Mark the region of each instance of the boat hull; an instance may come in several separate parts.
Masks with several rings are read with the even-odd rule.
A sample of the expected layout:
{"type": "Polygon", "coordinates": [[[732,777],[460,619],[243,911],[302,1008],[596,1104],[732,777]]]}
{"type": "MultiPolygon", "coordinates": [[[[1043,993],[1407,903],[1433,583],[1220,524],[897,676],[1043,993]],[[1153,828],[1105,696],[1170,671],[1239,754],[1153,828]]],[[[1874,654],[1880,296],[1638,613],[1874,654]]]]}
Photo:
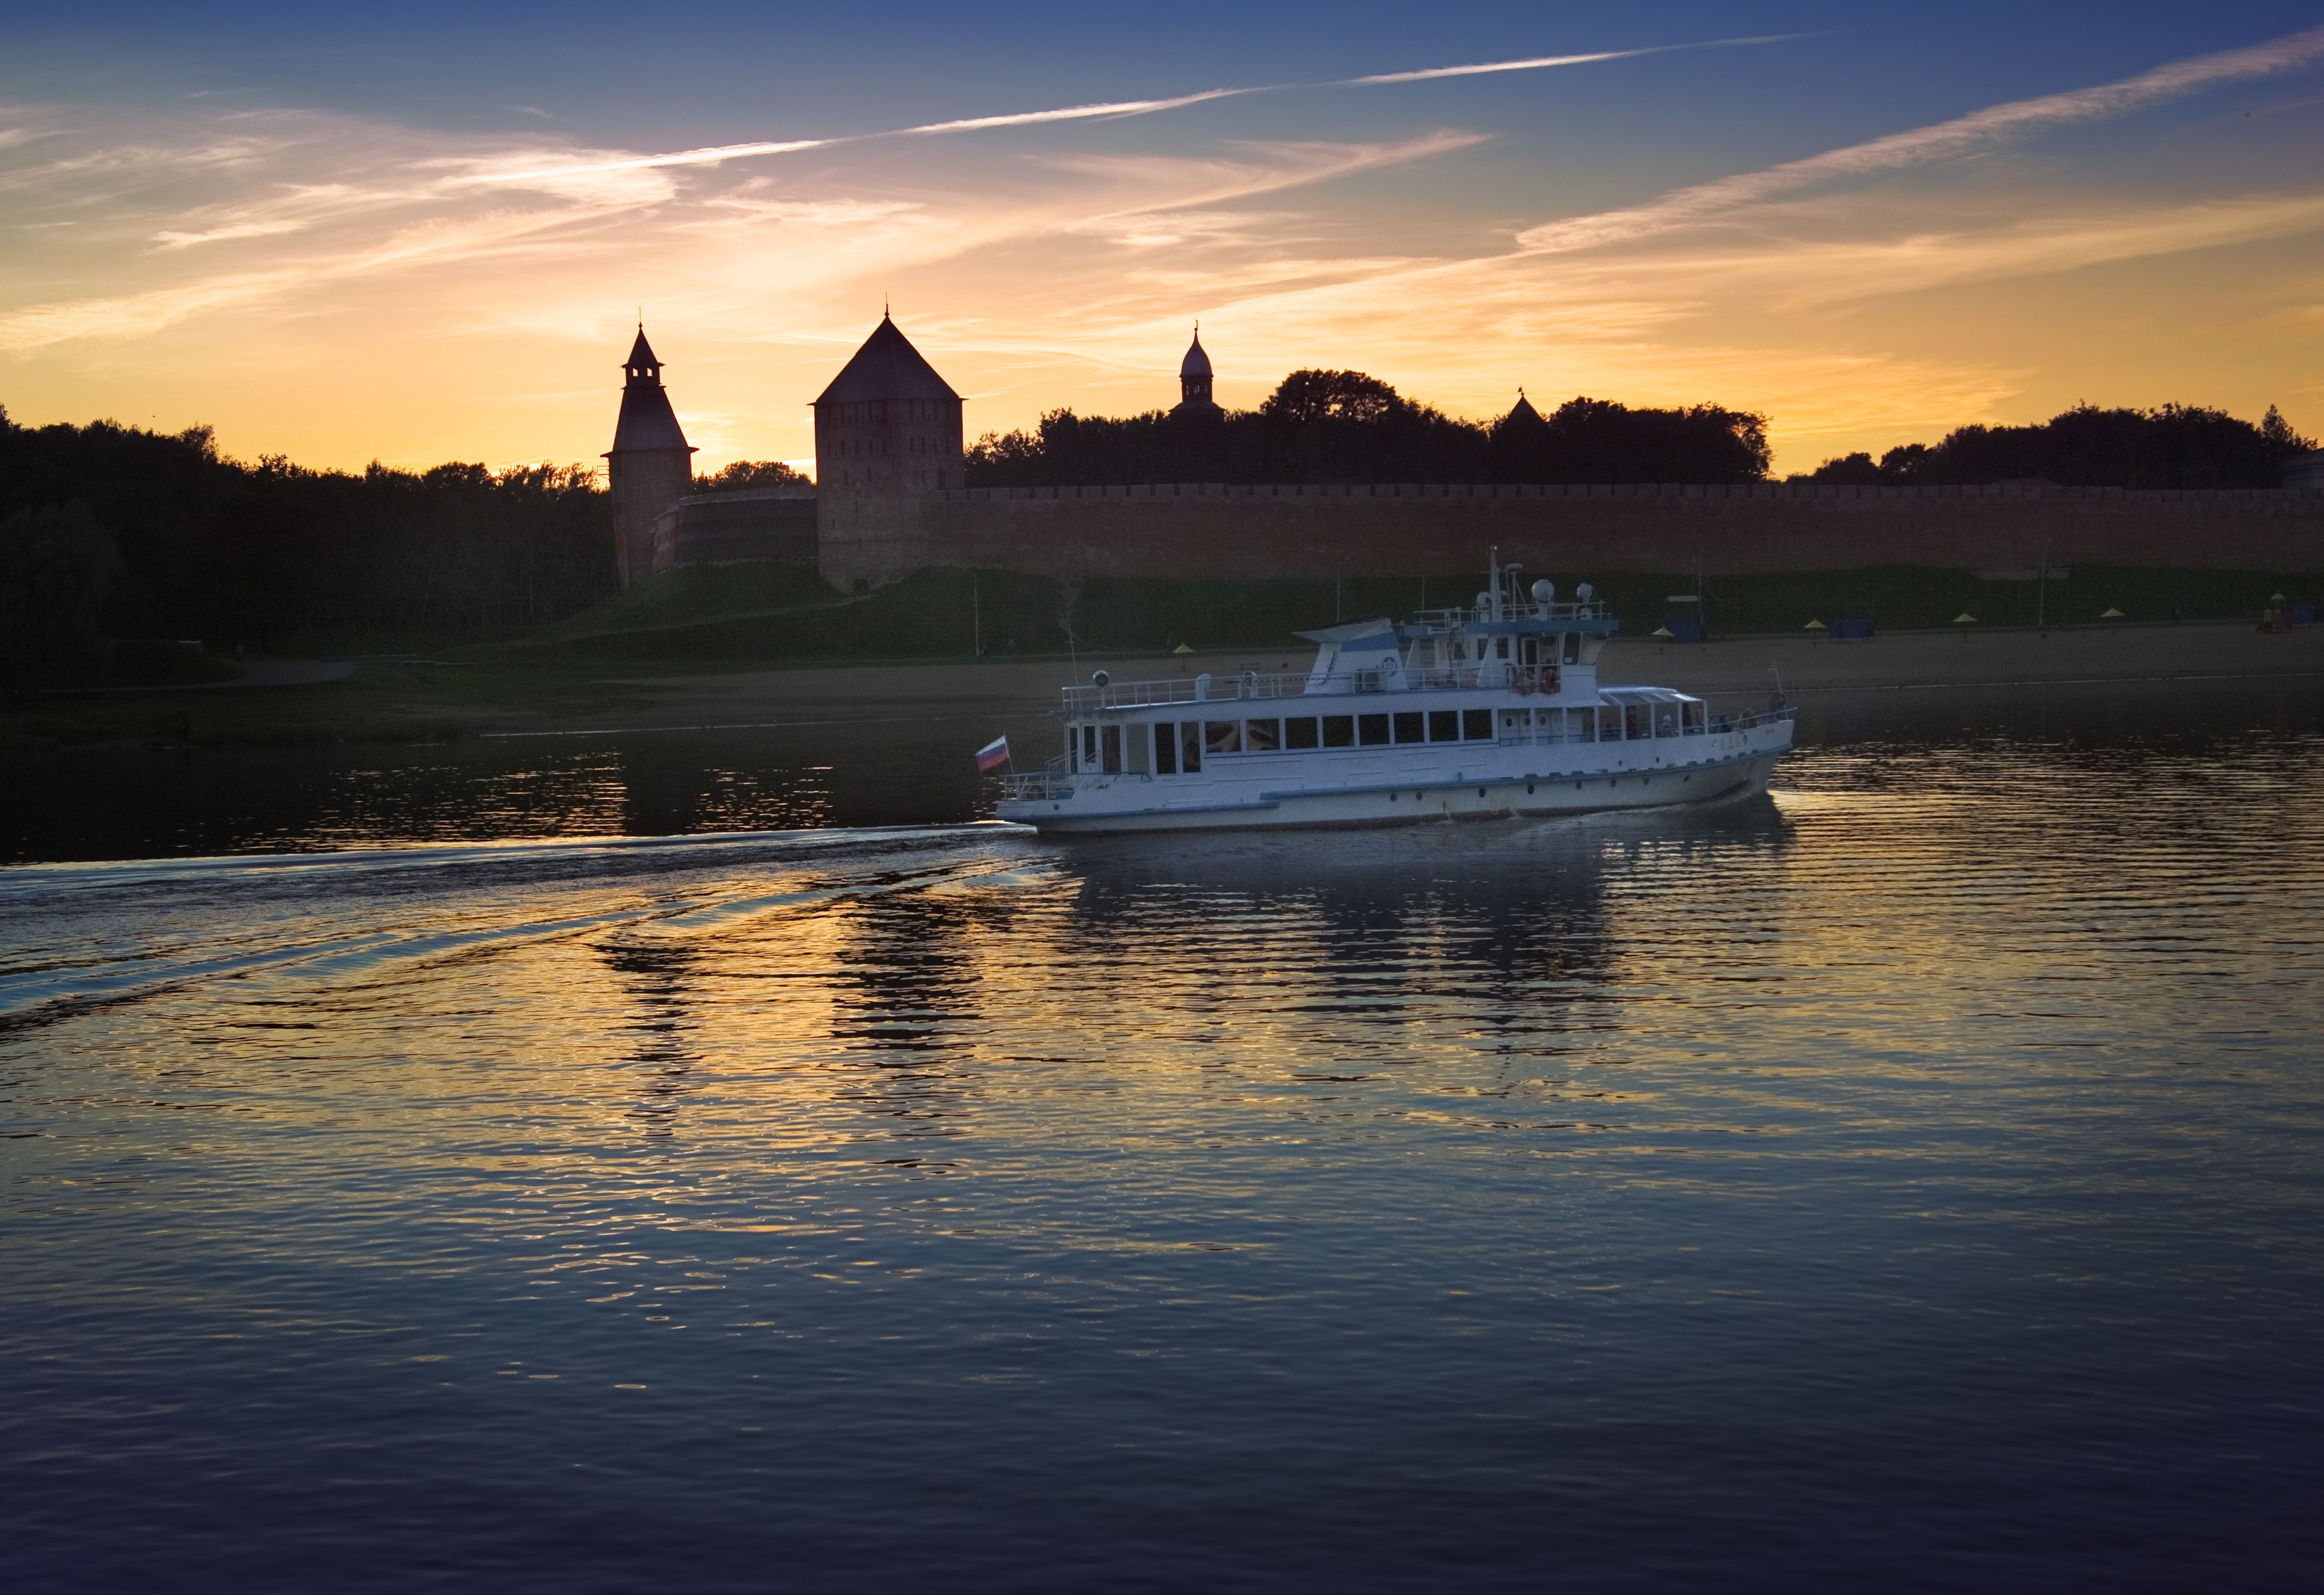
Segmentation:
{"type": "Polygon", "coordinates": [[[1042,800],[1007,801],[998,806],[997,818],[1034,825],[1046,835],[1093,835],[1183,831],[1379,826],[1473,819],[1553,816],[1703,803],[1763,791],[1784,747],[1778,746],[1697,765],[1587,772],[1476,776],[1456,781],[1420,779],[1391,785],[1263,791],[1209,803],[1097,811],[1042,800]]]}

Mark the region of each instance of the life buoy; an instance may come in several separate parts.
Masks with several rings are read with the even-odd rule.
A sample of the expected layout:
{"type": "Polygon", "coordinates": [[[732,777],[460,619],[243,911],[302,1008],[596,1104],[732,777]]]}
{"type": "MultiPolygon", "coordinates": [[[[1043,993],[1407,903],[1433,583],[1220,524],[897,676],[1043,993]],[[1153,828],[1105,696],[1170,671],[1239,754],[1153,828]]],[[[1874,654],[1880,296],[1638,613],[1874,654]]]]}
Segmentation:
{"type": "Polygon", "coordinates": [[[1536,689],[1536,686],[1533,671],[1520,670],[1515,673],[1514,683],[1515,690],[1522,696],[1530,696],[1536,689]]]}

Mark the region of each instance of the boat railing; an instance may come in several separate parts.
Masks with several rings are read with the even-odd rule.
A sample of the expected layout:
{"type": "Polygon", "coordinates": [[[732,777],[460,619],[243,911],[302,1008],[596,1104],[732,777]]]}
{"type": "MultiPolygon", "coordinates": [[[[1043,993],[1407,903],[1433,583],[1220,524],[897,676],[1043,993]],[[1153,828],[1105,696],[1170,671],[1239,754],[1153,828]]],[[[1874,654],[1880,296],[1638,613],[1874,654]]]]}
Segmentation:
{"type": "Polygon", "coordinates": [[[1020,800],[1061,798],[1073,796],[1076,778],[1064,768],[1064,761],[1061,756],[1039,770],[1025,772],[1010,771],[997,777],[1004,798],[1020,800]]]}
{"type": "Polygon", "coordinates": [[[1588,602],[1518,603],[1504,601],[1497,612],[1490,607],[1458,606],[1423,610],[1416,616],[1419,622],[1434,626],[1462,627],[1512,621],[1595,620],[1604,618],[1608,613],[1605,604],[1594,599],[1588,602]]]}
{"type": "Polygon", "coordinates": [[[1795,720],[1799,712],[1795,706],[1784,705],[1738,715],[1714,716],[1711,723],[1711,730],[1716,733],[1745,731],[1766,724],[1795,720]]]}
{"type": "Polygon", "coordinates": [[[1066,687],[1064,696],[1067,713],[1105,709],[1320,696],[1393,693],[1419,689],[1513,688],[1522,692],[1556,693],[1560,678],[1556,667],[1525,668],[1499,660],[1479,664],[1405,672],[1358,669],[1336,671],[1319,678],[1309,673],[1261,673],[1247,671],[1240,675],[1095,684],[1066,687]]]}
{"type": "Polygon", "coordinates": [[[1306,692],[1311,677],[1306,673],[1264,673],[1245,671],[1234,676],[1201,675],[1196,677],[1075,686],[1065,688],[1065,704],[1068,711],[1207,703],[1301,696],[1306,692]]]}

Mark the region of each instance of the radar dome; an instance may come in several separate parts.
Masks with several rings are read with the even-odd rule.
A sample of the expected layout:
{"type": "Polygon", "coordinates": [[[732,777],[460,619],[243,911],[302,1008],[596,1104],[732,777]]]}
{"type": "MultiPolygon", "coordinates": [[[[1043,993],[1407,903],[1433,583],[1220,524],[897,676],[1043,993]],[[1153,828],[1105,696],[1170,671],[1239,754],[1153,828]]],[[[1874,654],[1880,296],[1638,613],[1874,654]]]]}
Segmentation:
{"type": "Polygon", "coordinates": [[[1554,601],[1556,590],[1554,584],[1545,578],[1536,580],[1530,588],[1531,594],[1536,604],[1546,605],[1554,601]]]}

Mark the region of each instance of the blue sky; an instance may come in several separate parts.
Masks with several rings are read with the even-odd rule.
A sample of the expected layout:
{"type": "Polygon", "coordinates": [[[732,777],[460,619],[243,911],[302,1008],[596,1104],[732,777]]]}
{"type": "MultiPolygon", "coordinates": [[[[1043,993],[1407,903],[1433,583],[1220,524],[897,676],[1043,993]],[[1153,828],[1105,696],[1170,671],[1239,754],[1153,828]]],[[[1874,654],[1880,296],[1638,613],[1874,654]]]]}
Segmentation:
{"type": "Polygon", "coordinates": [[[1295,364],[1353,365],[1462,414],[1582,391],[1655,404],[1708,398],[1767,410],[1784,465],[2087,400],[2282,407],[2310,431],[2324,429],[2324,5],[1664,6],[1627,14],[1575,5],[1016,7],[491,7],[416,4],[355,15],[284,6],[84,6],[13,23],[0,88],[0,399],[18,420],[214,421],[229,450],[331,463],[588,457],[601,449],[624,323],[641,305],[704,459],[805,455],[804,406],[891,294],[901,323],[972,400],[971,428],[1019,426],[1056,405],[1121,412],[1165,402],[1186,324],[1203,317],[1227,403],[1253,403],[1295,364]],[[1145,110],[904,134],[897,130],[1199,96],[1250,89],[1145,110]],[[1434,77],[1435,69],[1603,54],[1616,58],[1434,77]]]}

